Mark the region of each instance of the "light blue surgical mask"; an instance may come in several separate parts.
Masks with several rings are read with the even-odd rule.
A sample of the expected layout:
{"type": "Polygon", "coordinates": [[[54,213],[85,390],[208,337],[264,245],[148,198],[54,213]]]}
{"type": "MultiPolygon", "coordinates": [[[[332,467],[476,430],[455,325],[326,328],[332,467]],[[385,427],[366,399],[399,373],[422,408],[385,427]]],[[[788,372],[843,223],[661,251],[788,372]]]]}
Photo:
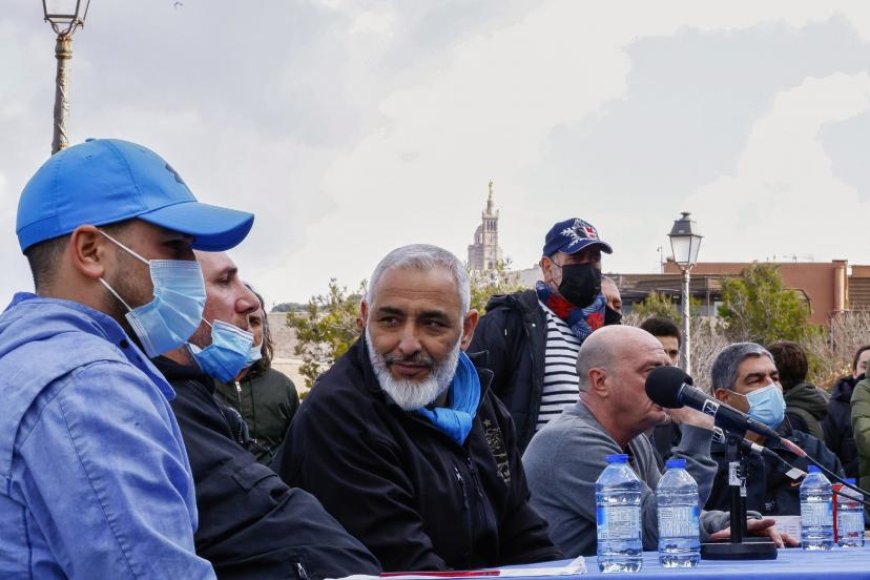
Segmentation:
{"type": "Polygon", "coordinates": [[[749,408],[748,415],[772,429],[776,429],[784,420],[786,404],[781,387],[778,383],[773,383],[765,387],[751,392],[745,396],[749,404],[749,408]]]}
{"type": "Polygon", "coordinates": [[[99,282],[116,297],[128,311],[125,316],[147,356],[151,358],[176,349],[183,345],[199,326],[206,300],[206,291],[200,264],[194,260],[147,260],[101,230],[102,235],[133,256],[148,265],[153,286],[153,299],[144,305],[133,308],[101,277],[99,282]]]}
{"type": "Polygon", "coordinates": [[[211,344],[203,349],[193,344],[189,344],[192,355],[203,371],[210,376],[224,383],[232,381],[241,371],[249,366],[248,359],[252,350],[253,334],[224,321],[216,320],[212,324],[205,321],[211,328],[211,344]]]}
{"type": "Polygon", "coordinates": [[[247,366],[250,366],[262,359],[262,347],[263,345],[262,342],[258,345],[252,345],[250,351],[248,355],[248,362],[247,366]]]}

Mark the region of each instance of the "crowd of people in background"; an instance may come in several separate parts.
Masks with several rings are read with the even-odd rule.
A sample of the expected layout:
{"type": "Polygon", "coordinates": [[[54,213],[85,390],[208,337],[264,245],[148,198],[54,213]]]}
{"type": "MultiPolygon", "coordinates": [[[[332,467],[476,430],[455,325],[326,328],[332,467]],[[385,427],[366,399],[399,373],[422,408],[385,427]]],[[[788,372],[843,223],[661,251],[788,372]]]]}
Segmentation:
{"type": "MultiPolygon", "coordinates": [[[[658,537],[656,487],[668,457],[682,458],[700,487],[702,538],[713,541],[729,538],[728,466],[723,443],[715,442],[712,417],[689,408],[665,409],[647,398],[643,383],[653,368],[679,365],[683,337],[673,319],[649,318],[637,327],[623,325],[619,288],[602,273],[602,256],[615,250],[582,218],[559,219],[543,237],[540,280],[533,289],[492,297],[482,314],[470,308],[469,277],[462,262],[443,248],[419,243],[396,248],[376,263],[359,311],[360,339],[318,380],[302,405],[291,380],[271,367],[273,347],[264,301],[225,252],[243,242],[253,225],[253,214],[200,203],[171,165],[147,147],[103,138],[71,147],[49,158],[21,192],[16,233],[33,275],[35,291],[18,293],[0,318],[0,388],[6,407],[0,418],[0,519],[0,576],[52,578],[323,578],[391,571],[468,569],[592,555],[596,551],[595,482],[610,454],[625,453],[642,482],[643,547],[654,550],[658,537]]],[[[805,472],[809,460],[792,452],[795,444],[834,474],[860,478],[861,487],[870,488],[870,381],[865,377],[870,345],[856,351],[851,372],[827,392],[807,382],[807,355],[797,343],[781,341],[765,346],[748,342],[728,345],[716,356],[709,379],[712,396],[777,432],[779,440],[748,432],[748,439],[772,449],[805,472]]],[[[795,474],[769,457],[752,456],[748,462],[747,531],[787,547],[798,543],[766,517],[800,513],[795,474]]]]}

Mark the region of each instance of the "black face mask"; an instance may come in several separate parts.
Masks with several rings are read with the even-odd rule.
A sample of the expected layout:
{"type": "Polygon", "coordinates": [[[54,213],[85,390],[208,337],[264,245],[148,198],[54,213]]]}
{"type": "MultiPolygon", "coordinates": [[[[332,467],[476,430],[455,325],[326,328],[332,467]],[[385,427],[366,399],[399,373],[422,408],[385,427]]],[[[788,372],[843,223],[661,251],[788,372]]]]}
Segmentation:
{"type": "Polygon", "coordinates": [[[617,311],[606,306],[604,316],[604,326],[612,325],[616,325],[620,324],[623,316],[621,312],[617,311]]]}
{"type": "Polygon", "coordinates": [[[590,263],[583,264],[570,264],[561,266],[562,274],[562,280],[558,288],[560,295],[573,305],[583,309],[590,306],[601,292],[601,271],[590,263]]]}

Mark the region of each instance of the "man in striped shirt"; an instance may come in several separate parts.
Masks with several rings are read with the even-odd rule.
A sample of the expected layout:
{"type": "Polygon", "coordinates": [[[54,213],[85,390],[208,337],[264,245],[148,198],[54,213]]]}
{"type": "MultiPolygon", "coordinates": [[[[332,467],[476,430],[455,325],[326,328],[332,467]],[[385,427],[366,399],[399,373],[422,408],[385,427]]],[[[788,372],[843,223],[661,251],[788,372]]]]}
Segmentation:
{"type": "Polygon", "coordinates": [[[540,262],[542,277],[534,289],[493,297],[487,305],[487,314],[481,318],[468,352],[489,351],[488,365],[495,375],[492,388],[509,409],[516,425],[519,448],[524,450],[534,433],[578,400],[578,378],[575,366],[579,348],[587,336],[611,320],[618,321],[619,317],[606,316],[606,299],[601,290],[601,252],[612,253],[610,245],[600,239],[596,228],[579,217],[556,223],[547,233],[540,262]]]}

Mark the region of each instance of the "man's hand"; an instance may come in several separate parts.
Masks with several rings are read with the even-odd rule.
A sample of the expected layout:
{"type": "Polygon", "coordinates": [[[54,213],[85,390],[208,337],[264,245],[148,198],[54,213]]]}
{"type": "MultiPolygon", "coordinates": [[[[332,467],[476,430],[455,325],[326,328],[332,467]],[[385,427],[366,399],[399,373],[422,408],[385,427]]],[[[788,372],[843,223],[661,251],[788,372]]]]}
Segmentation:
{"type": "MultiPolygon", "coordinates": [[[[787,533],[778,531],[775,526],[775,519],[766,518],[764,519],[747,519],[747,531],[750,535],[759,536],[765,536],[772,540],[779,548],[788,547],[795,547],[799,545],[799,541],[787,533]]],[[[710,540],[716,541],[729,539],[731,535],[730,527],[729,527],[710,535],[710,540]]]]}
{"type": "Polygon", "coordinates": [[[665,413],[670,416],[673,422],[677,424],[684,424],[694,426],[708,430],[712,430],[714,425],[713,417],[696,410],[689,407],[683,407],[674,409],[664,409],[665,413]]]}

